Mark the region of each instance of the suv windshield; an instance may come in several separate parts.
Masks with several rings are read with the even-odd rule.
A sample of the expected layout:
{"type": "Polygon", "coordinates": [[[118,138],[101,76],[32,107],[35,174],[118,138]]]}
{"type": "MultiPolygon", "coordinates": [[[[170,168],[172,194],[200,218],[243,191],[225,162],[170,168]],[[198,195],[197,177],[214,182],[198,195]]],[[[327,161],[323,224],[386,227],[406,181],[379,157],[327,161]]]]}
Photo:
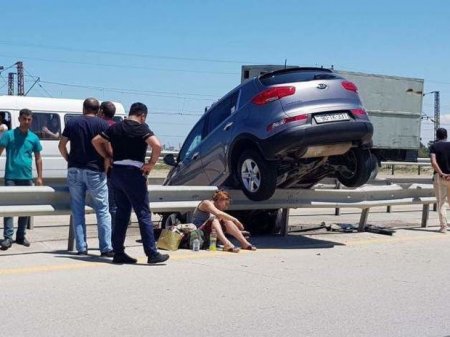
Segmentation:
{"type": "Polygon", "coordinates": [[[287,70],[273,72],[265,74],[260,77],[260,80],[263,85],[268,86],[286,83],[299,82],[304,82],[314,80],[339,79],[343,78],[337,74],[330,71],[326,69],[314,69],[316,70],[309,69],[305,70],[299,69],[285,69],[287,70]]]}

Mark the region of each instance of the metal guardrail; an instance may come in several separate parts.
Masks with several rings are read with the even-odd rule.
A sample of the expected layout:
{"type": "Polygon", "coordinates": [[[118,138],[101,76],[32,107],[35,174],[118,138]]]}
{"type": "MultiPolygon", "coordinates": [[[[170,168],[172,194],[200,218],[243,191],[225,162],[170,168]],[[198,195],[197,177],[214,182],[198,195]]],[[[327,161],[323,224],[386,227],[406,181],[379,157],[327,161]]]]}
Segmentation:
{"type": "Polygon", "coordinates": [[[429,213],[429,205],[436,203],[432,184],[399,184],[394,185],[379,186],[367,185],[357,189],[318,189],[312,190],[278,189],[272,198],[266,201],[260,202],[255,202],[247,199],[241,191],[233,190],[231,193],[233,201],[230,209],[237,210],[260,209],[283,209],[284,214],[283,217],[285,223],[282,224],[283,234],[287,233],[289,209],[294,208],[358,208],[362,210],[359,225],[359,231],[363,231],[367,223],[369,212],[371,207],[402,205],[415,205],[419,204],[423,205],[422,216],[422,227],[426,227],[429,213]]]}
{"type": "MultiPolygon", "coordinates": [[[[40,216],[63,215],[71,215],[70,202],[70,194],[67,186],[11,186],[13,187],[0,186],[0,217],[11,216],[40,216]]],[[[213,186],[204,186],[198,187],[192,186],[171,186],[149,185],[150,206],[153,212],[157,213],[174,212],[189,212],[193,211],[200,201],[205,199],[209,199],[213,193],[217,188],[213,186]]],[[[73,250],[74,235],[71,216],[70,220],[68,244],[68,251],[73,250]]],[[[89,214],[94,213],[93,209],[87,206],[85,212],[89,214]]],[[[89,206],[90,201],[88,196],[86,201],[89,206]]]]}
{"type": "Polygon", "coordinates": [[[395,173],[395,167],[398,166],[417,166],[418,171],[418,175],[422,174],[421,173],[421,168],[424,167],[431,167],[431,162],[429,161],[422,160],[417,162],[412,162],[392,161],[385,161],[381,162],[382,167],[383,166],[387,166],[391,167],[391,174],[394,175],[395,173]]]}
{"type": "MultiPolygon", "coordinates": [[[[230,191],[233,201],[230,208],[234,210],[283,209],[281,220],[282,234],[287,234],[290,208],[358,208],[362,210],[359,226],[359,230],[363,231],[367,221],[370,208],[379,206],[410,205],[423,204],[422,221],[422,227],[426,227],[429,213],[429,205],[436,202],[432,184],[399,184],[395,185],[377,186],[367,185],[357,189],[318,189],[312,190],[278,189],[270,200],[256,202],[250,200],[239,190],[230,191]]],[[[0,216],[15,216],[70,215],[70,195],[67,187],[63,186],[52,187],[48,186],[19,186],[9,187],[1,186],[0,191],[0,216]]],[[[150,193],[150,206],[153,212],[160,213],[182,212],[187,213],[192,212],[201,200],[208,199],[217,188],[213,186],[164,186],[150,185],[148,189],[150,193]]],[[[73,250],[73,229],[70,225],[68,249],[73,250]]],[[[87,207],[86,212],[93,213],[92,209],[87,207]]]]}

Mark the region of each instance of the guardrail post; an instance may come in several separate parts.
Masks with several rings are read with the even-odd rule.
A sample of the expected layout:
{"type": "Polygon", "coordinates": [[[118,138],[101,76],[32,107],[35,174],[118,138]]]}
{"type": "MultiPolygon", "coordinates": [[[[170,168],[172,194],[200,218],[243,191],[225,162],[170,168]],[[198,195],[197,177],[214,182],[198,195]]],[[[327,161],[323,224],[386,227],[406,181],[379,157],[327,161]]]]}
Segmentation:
{"type": "MultiPolygon", "coordinates": [[[[339,181],[336,178],[335,185],[336,183],[336,187],[334,188],[339,189],[340,189],[341,185],[339,181]]],[[[340,214],[340,208],[335,208],[335,216],[339,216],[340,214]]]]}
{"type": "Polygon", "coordinates": [[[418,175],[422,174],[421,173],[421,166],[419,163],[418,168],[418,175]]]}
{"type": "Polygon", "coordinates": [[[280,222],[281,226],[281,236],[285,237],[286,236],[288,235],[289,229],[289,215],[290,209],[286,208],[285,207],[282,211],[280,222]]]}
{"type": "Polygon", "coordinates": [[[365,231],[365,227],[367,222],[369,211],[371,209],[367,208],[363,208],[362,211],[359,224],[358,231],[358,232],[362,232],[365,231]]]}
{"type": "Polygon", "coordinates": [[[34,228],[34,217],[29,217],[27,225],[27,229],[29,230],[33,230],[34,228]]]}
{"type": "Polygon", "coordinates": [[[391,213],[391,206],[387,206],[386,212],[389,213],[391,213]]]}
{"type": "Polygon", "coordinates": [[[68,245],[68,251],[73,251],[74,249],[74,233],[73,218],[71,214],[70,217],[69,228],[68,245]]]}
{"type": "Polygon", "coordinates": [[[395,166],[393,163],[391,166],[391,175],[394,175],[395,167],[395,166]]]}
{"type": "Polygon", "coordinates": [[[427,227],[427,223],[429,216],[429,204],[423,204],[422,216],[421,227],[423,228],[427,227]]]}

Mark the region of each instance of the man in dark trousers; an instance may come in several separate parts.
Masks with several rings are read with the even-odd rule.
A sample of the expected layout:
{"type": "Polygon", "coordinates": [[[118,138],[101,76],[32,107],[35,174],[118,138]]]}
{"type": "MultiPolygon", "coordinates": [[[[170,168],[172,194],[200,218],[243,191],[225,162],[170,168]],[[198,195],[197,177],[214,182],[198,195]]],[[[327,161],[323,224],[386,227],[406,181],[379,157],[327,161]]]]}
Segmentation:
{"type": "Polygon", "coordinates": [[[99,103],[95,98],[88,98],[83,103],[83,115],[68,120],[58,146],[61,154],[68,163],[68,171],[67,178],[71,199],[71,206],[77,250],[79,255],[88,255],[88,249],[86,239],[85,206],[86,193],[89,192],[92,202],[92,206],[96,213],[98,232],[99,246],[102,257],[113,257],[111,242],[111,218],[108,206],[108,191],[103,158],[98,155],[91,142],[93,138],[108,128],[107,123],[98,117],[99,103]],[[67,145],[70,141],[70,154],[67,150],[67,145]]]}
{"type": "MultiPolygon", "coordinates": [[[[98,116],[104,120],[105,120],[109,127],[115,123],[113,118],[116,112],[116,108],[113,102],[109,101],[103,101],[100,106],[100,110],[98,116]]],[[[110,169],[107,173],[108,198],[109,204],[109,210],[111,217],[111,226],[113,230],[115,226],[115,222],[117,207],[114,199],[113,188],[111,183],[110,174],[110,169]]]]}
{"type": "Polygon", "coordinates": [[[124,244],[132,207],[137,216],[145,254],[147,255],[149,264],[162,263],[169,259],[169,255],[159,253],[156,248],[147,187],[147,176],[154,167],[159,157],[161,150],[160,142],[145,122],[148,111],[146,106],[141,103],[133,103],[130,108],[129,117],[125,120],[115,124],[91,141],[99,154],[107,161],[112,160],[111,180],[117,207],[115,226],[112,237],[114,253],[113,263],[123,263],[132,264],[138,261],[126,254],[124,244]],[[149,145],[153,151],[149,162],[145,162],[146,151],[149,145]],[[113,158],[111,158],[107,147],[109,141],[112,146],[113,158]]]}
{"type": "Polygon", "coordinates": [[[430,151],[431,163],[434,169],[433,182],[435,194],[437,202],[440,227],[440,233],[447,233],[447,225],[446,206],[449,202],[450,192],[450,142],[447,142],[447,130],[443,128],[438,128],[436,132],[436,142],[430,146],[430,151]]]}

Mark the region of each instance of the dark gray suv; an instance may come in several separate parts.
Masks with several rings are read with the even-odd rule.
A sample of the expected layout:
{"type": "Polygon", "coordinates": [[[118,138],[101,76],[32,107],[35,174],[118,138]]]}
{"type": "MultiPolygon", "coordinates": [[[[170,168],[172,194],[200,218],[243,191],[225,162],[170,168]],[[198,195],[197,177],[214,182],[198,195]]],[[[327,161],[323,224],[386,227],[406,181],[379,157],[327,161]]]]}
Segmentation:
{"type": "Polygon", "coordinates": [[[171,154],[163,158],[166,164],[173,166],[164,184],[169,185],[210,185],[240,187],[249,199],[258,201],[271,198],[276,188],[309,188],[325,177],[335,177],[346,186],[355,187],[365,184],[376,167],[376,161],[369,151],[372,144],[373,128],[359,98],[356,86],[331,70],[322,68],[291,68],[267,73],[242,83],[208,109],[188,135],[176,159],[171,154]]]}

